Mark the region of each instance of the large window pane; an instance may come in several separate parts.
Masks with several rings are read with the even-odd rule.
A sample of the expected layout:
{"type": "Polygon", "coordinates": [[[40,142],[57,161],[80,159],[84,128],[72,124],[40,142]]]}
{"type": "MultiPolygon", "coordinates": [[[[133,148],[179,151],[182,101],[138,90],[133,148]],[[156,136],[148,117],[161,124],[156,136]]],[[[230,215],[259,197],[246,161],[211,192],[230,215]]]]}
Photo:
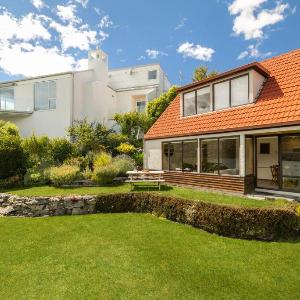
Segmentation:
{"type": "Polygon", "coordinates": [[[283,176],[282,181],[282,185],[283,189],[293,192],[300,192],[300,136],[289,136],[285,137],[282,137],[281,141],[282,169],[282,174],[283,176]]]}
{"type": "Polygon", "coordinates": [[[35,110],[44,110],[55,109],[56,107],[56,82],[54,81],[48,81],[44,82],[39,82],[35,83],[35,90],[34,88],[35,94],[35,110]]]}
{"type": "Polygon", "coordinates": [[[197,162],[198,146],[198,142],[197,140],[194,140],[190,141],[184,141],[183,144],[183,170],[186,171],[197,171],[197,162]]]}
{"type": "Polygon", "coordinates": [[[222,109],[227,108],[230,106],[229,95],[229,81],[225,81],[225,82],[218,83],[214,85],[214,106],[215,110],[219,110],[222,109]]]}
{"type": "Polygon", "coordinates": [[[219,166],[220,174],[229,175],[239,175],[239,138],[225,138],[219,140],[219,166]]]}
{"type": "Polygon", "coordinates": [[[0,110],[13,110],[15,109],[14,94],[14,89],[12,88],[2,88],[4,89],[0,89],[0,110]]]}
{"type": "Polygon", "coordinates": [[[169,144],[167,143],[163,143],[162,148],[162,169],[165,170],[169,170],[169,144]]]}
{"type": "Polygon", "coordinates": [[[178,171],[182,170],[182,143],[180,142],[169,143],[170,166],[170,170],[174,170],[178,171]]]}
{"type": "Polygon", "coordinates": [[[216,139],[210,139],[208,140],[201,140],[201,172],[209,173],[213,173],[217,174],[218,172],[218,140],[216,139]]]}
{"type": "Polygon", "coordinates": [[[231,80],[231,106],[235,106],[242,105],[248,103],[249,99],[248,98],[248,75],[244,76],[231,80]]]}
{"type": "Polygon", "coordinates": [[[183,108],[184,116],[187,116],[196,114],[195,99],[195,92],[188,92],[190,93],[185,93],[183,96],[183,108]]]}
{"type": "Polygon", "coordinates": [[[197,113],[201,113],[210,111],[210,87],[207,87],[197,90],[197,113]]]}

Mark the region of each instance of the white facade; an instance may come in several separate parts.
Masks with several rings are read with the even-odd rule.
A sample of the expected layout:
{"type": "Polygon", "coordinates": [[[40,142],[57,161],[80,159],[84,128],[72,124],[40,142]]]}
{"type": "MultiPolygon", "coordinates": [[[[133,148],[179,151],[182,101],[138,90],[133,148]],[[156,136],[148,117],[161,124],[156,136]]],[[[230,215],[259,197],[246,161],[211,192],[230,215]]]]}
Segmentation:
{"type": "Polygon", "coordinates": [[[88,70],[75,72],[69,72],[43,76],[22,80],[0,83],[0,118],[15,123],[19,128],[22,136],[30,136],[33,132],[37,135],[47,135],[53,137],[59,137],[66,136],[66,130],[74,121],[86,118],[90,121],[96,121],[101,122],[108,126],[114,126],[113,114],[143,109],[147,103],[169,89],[171,85],[159,64],[139,66],[112,70],[108,71],[108,57],[103,51],[97,50],[89,52],[89,59],[88,70]]]}

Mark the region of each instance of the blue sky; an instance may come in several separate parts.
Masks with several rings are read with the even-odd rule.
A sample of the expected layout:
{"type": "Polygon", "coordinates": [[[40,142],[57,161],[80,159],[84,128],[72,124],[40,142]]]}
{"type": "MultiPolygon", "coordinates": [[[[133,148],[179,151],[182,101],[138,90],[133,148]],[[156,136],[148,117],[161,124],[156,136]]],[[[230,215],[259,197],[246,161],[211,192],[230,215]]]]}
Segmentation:
{"type": "Polygon", "coordinates": [[[299,1],[295,0],[278,1],[268,0],[237,0],[225,1],[221,0],[199,1],[194,0],[186,1],[174,0],[170,1],[148,0],[109,0],[105,1],[93,0],[69,0],[65,1],[41,0],[0,0],[0,81],[69,70],[86,68],[87,50],[101,47],[109,56],[109,67],[111,68],[160,62],[172,83],[177,84],[190,82],[194,68],[200,65],[206,65],[211,69],[222,71],[256,60],[258,61],[299,47],[300,42],[299,31],[300,26],[299,1]],[[179,73],[183,74],[180,82],[179,73]]]}

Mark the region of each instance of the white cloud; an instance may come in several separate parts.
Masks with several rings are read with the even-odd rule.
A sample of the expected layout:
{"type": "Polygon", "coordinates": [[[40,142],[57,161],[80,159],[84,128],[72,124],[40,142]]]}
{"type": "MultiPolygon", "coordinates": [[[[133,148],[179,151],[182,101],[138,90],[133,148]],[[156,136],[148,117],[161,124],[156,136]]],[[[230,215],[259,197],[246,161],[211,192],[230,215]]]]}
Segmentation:
{"type": "Polygon", "coordinates": [[[156,59],[160,56],[168,56],[168,54],[164,52],[158,50],[152,49],[146,49],[146,51],[145,51],[147,55],[150,59],[156,59]]]}
{"type": "Polygon", "coordinates": [[[83,70],[87,70],[88,68],[88,59],[83,58],[83,59],[78,60],[75,66],[75,69],[78,71],[83,70]]]}
{"type": "Polygon", "coordinates": [[[123,51],[123,49],[122,48],[118,48],[116,51],[117,54],[121,54],[123,51]]]}
{"type": "Polygon", "coordinates": [[[45,48],[39,45],[35,46],[29,43],[20,43],[18,44],[8,45],[2,44],[0,47],[0,58],[1,56],[0,64],[1,68],[7,73],[11,75],[22,75],[27,77],[36,76],[44,74],[59,73],[57,72],[68,71],[78,67],[73,56],[60,53],[57,47],[49,48],[45,48]]]}
{"type": "Polygon", "coordinates": [[[109,15],[104,15],[100,20],[99,26],[101,29],[106,28],[107,28],[113,25],[113,23],[110,18],[109,15]]]}
{"type": "Polygon", "coordinates": [[[51,36],[48,30],[44,26],[42,22],[44,18],[42,16],[38,16],[30,13],[19,19],[16,19],[13,15],[6,11],[5,10],[1,16],[0,14],[0,28],[6,28],[0,31],[0,41],[5,41],[11,39],[17,39],[21,40],[26,41],[37,39],[50,40],[51,36]]]}
{"type": "Polygon", "coordinates": [[[235,16],[233,24],[233,31],[235,35],[244,35],[245,40],[256,39],[260,39],[265,37],[264,29],[269,26],[273,25],[285,19],[286,15],[285,14],[286,10],[290,7],[288,3],[276,2],[276,6],[272,9],[261,8],[264,3],[268,0],[235,0],[229,5],[228,9],[230,14],[235,16]]]}
{"type": "Polygon", "coordinates": [[[138,61],[145,60],[147,58],[143,55],[141,56],[137,59],[138,61]]]}
{"type": "Polygon", "coordinates": [[[185,18],[182,18],[178,24],[175,28],[175,30],[178,30],[184,27],[186,23],[186,21],[189,19],[185,18]]]}
{"type": "Polygon", "coordinates": [[[43,1],[41,0],[31,0],[32,5],[36,7],[38,10],[42,9],[45,5],[43,1]]]}
{"type": "Polygon", "coordinates": [[[78,3],[80,3],[85,9],[87,7],[89,0],[74,0],[78,3]]]}
{"type": "Polygon", "coordinates": [[[80,23],[82,20],[76,16],[77,8],[76,10],[76,5],[70,4],[66,6],[58,5],[57,6],[57,16],[59,16],[60,17],[62,21],[67,22],[76,23],[80,23]]]}
{"type": "Polygon", "coordinates": [[[177,52],[181,54],[183,54],[184,57],[188,57],[193,58],[199,60],[206,61],[210,61],[215,51],[214,49],[202,46],[197,44],[195,46],[194,44],[189,42],[185,42],[178,47],[177,52]]]}
{"type": "MultiPolygon", "coordinates": [[[[65,51],[71,48],[77,48],[81,50],[89,50],[92,45],[96,45],[98,43],[97,36],[97,32],[93,30],[90,30],[88,25],[83,25],[78,28],[71,24],[66,25],[62,25],[52,20],[50,27],[54,28],[60,35],[60,39],[63,51],[65,51]]],[[[103,41],[108,36],[102,36],[106,33],[100,33],[100,41],[103,41]]]]}
{"type": "Polygon", "coordinates": [[[259,45],[260,47],[261,43],[257,43],[256,45],[252,44],[248,46],[247,50],[244,51],[240,53],[237,59],[243,59],[247,57],[250,58],[255,58],[253,59],[261,58],[265,58],[272,55],[273,53],[269,51],[264,53],[259,50],[259,45]]]}

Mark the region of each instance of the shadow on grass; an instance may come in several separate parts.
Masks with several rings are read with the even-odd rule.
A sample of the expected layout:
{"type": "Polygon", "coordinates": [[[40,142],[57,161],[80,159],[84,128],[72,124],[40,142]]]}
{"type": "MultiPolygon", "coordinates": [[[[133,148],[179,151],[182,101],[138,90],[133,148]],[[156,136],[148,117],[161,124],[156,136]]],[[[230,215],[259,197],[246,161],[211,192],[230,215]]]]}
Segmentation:
{"type": "Polygon", "coordinates": [[[161,185],[159,190],[158,186],[148,185],[144,184],[146,185],[135,185],[132,187],[132,191],[168,191],[173,190],[173,187],[165,185],[161,185]]]}

